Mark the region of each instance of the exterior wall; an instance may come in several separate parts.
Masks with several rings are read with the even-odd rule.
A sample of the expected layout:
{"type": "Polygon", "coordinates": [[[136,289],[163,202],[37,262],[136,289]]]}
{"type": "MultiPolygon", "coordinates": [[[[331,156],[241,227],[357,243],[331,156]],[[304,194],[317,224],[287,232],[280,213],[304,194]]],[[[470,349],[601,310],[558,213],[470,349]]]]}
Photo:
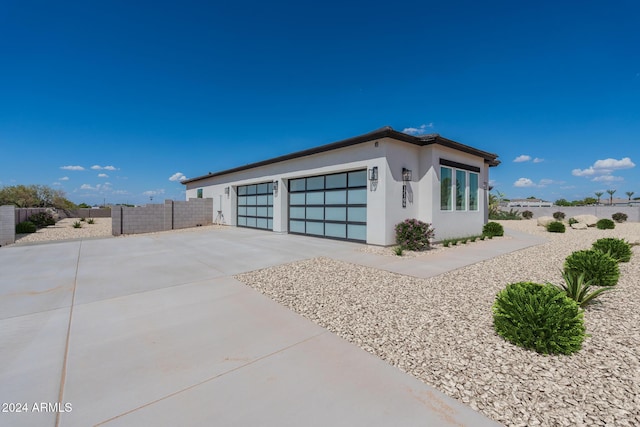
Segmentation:
{"type": "Polygon", "coordinates": [[[47,208],[15,208],[15,225],[28,220],[28,218],[35,214],[47,211],[47,208]]]}
{"type": "Polygon", "coordinates": [[[129,234],[136,234],[184,228],[210,224],[213,222],[213,204],[212,199],[202,199],[192,199],[182,202],[176,202],[168,200],[163,204],[153,204],[137,207],[120,206],[112,209],[112,235],[129,234]]]}
{"type": "Polygon", "coordinates": [[[488,167],[482,158],[435,144],[422,147],[389,138],[381,138],[357,145],[232,173],[203,179],[186,184],[188,198],[196,197],[198,189],[203,189],[203,196],[214,199],[214,211],[221,211],[224,224],[236,225],[237,186],[274,181],[278,182],[278,192],[274,191],[273,232],[288,232],[288,183],[290,179],[352,170],[378,168],[378,181],[368,181],[367,208],[367,243],[386,246],[395,244],[395,225],[409,217],[432,223],[435,228],[437,240],[481,233],[482,227],[486,221],[487,196],[482,184],[488,181],[488,167]],[[440,158],[470,165],[480,168],[479,179],[478,211],[440,211],[440,158]],[[412,180],[407,183],[407,207],[402,207],[403,182],[402,175],[403,167],[412,171],[412,180]],[[230,190],[225,194],[227,186],[230,190]]]}
{"type": "Polygon", "coordinates": [[[12,205],[4,205],[0,207],[0,246],[11,244],[15,242],[15,215],[15,207],[12,205]]]}
{"type": "MultiPolygon", "coordinates": [[[[593,215],[601,219],[604,218],[611,219],[612,214],[619,212],[625,213],[628,217],[628,222],[640,222],[640,207],[636,206],[593,206],[573,207],[554,206],[550,207],[533,207],[511,208],[515,211],[519,211],[521,213],[526,210],[533,212],[533,220],[542,216],[552,216],[554,212],[560,211],[566,214],[566,219],[579,215],[583,215],[586,214],[593,215]]],[[[501,210],[510,210],[504,208],[501,210]]]]}

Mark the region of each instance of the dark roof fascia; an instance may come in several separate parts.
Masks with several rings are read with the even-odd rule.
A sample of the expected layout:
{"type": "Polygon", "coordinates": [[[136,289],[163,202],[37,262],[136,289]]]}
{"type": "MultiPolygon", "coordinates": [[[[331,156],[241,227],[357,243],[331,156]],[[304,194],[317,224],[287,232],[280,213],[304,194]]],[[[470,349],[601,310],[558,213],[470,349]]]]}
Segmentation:
{"type": "Polygon", "coordinates": [[[439,136],[437,134],[419,137],[414,136],[399,132],[388,126],[373,131],[369,133],[324,145],[257,162],[189,179],[182,181],[182,184],[186,184],[209,178],[221,176],[285,161],[347,147],[370,141],[387,137],[397,140],[421,146],[429,145],[435,143],[485,158],[485,162],[492,166],[497,166],[500,162],[496,160],[497,155],[479,150],[473,148],[439,136]]]}

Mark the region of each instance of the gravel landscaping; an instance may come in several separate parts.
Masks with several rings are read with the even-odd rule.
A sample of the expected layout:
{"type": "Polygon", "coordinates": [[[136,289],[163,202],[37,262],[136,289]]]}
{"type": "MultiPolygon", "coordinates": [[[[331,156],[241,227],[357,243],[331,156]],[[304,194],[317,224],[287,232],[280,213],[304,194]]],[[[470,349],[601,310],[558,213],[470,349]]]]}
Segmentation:
{"type": "Polygon", "coordinates": [[[89,224],[86,222],[81,222],[83,228],[73,228],[73,223],[81,220],[78,218],[66,218],[59,221],[54,225],[38,229],[35,233],[23,234],[17,234],[15,244],[17,245],[27,243],[41,242],[100,237],[110,237],[112,234],[112,218],[94,218],[95,224],[89,224]]]}
{"type": "MultiPolygon", "coordinates": [[[[640,426],[640,246],[634,246],[631,262],[620,264],[621,276],[615,292],[606,293],[585,311],[585,320],[588,336],[579,352],[571,356],[546,356],[514,346],[496,335],[493,329],[491,307],[497,293],[509,283],[527,281],[560,283],[563,260],[574,250],[589,248],[594,241],[602,237],[622,237],[633,242],[640,241],[640,223],[616,224],[615,230],[568,230],[563,234],[548,233],[533,220],[500,221],[507,228],[544,236],[547,243],[505,255],[427,279],[420,279],[347,263],[329,258],[317,258],[243,274],[236,278],[331,331],[501,423],[508,426],[640,426]]],[[[436,251],[456,251],[456,246],[436,251]]],[[[421,259],[429,263],[429,251],[421,259]]]]}

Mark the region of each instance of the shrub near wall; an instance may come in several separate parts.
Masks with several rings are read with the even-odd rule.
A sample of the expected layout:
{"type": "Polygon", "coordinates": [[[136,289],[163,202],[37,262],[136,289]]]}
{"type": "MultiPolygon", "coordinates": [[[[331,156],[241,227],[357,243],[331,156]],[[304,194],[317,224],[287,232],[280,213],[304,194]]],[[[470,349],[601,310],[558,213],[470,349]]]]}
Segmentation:
{"type": "Polygon", "coordinates": [[[407,219],[395,226],[396,238],[397,244],[404,249],[418,251],[430,248],[430,241],[434,236],[434,230],[430,224],[414,219],[407,219]]]}

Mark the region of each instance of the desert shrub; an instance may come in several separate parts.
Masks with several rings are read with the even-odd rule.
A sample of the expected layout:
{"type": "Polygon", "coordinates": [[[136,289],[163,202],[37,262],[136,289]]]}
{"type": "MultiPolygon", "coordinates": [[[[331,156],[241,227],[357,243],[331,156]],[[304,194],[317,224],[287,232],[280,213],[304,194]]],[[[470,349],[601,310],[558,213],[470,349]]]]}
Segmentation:
{"type": "Polygon", "coordinates": [[[90,218],[85,221],[89,224],[95,224],[95,222],[94,218],[90,218]]]}
{"type": "Polygon", "coordinates": [[[80,218],[81,223],[82,222],[85,222],[87,220],[85,219],[87,218],[84,217],[80,218]]]}
{"type": "Polygon", "coordinates": [[[530,282],[520,282],[511,284],[497,294],[493,307],[494,328],[498,334],[508,341],[519,346],[545,354],[570,354],[580,350],[585,334],[583,314],[576,302],[566,296],[564,292],[555,286],[548,284],[543,285],[530,282]]]}
{"type": "Polygon", "coordinates": [[[475,242],[477,240],[478,236],[473,236],[468,239],[472,242],[475,242]]]}
{"type": "Polygon", "coordinates": [[[483,234],[489,237],[498,236],[503,236],[504,234],[504,229],[502,225],[498,223],[494,222],[489,222],[483,226],[483,234]]]}
{"type": "Polygon", "coordinates": [[[401,246],[397,246],[393,248],[393,252],[398,256],[402,256],[404,251],[403,247],[401,246]]]}
{"type": "Polygon", "coordinates": [[[615,228],[615,224],[612,220],[608,219],[604,218],[606,219],[601,219],[597,221],[596,226],[597,228],[602,230],[607,229],[613,229],[615,228]]]}
{"type": "Polygon", "coordinates": [[[447,239],[448,240],[444,240],[442,243],[444,247],[449,247],[451,243],[451,240],[447,239]]]}
{"type": "Polygon", "coordinates": [[[589,249],[591,250],[582,250],[574,252],[565,259],[564,268],[565,273],[570,273],[574,275],[584,274],[584,279],[596,286],[613,286],[617,284],[619,277],[619,267],[617,261],[608,254],[597,250],[589,249]]]}
{"type": "Polygon", "coordinates": [[[434,238],[434,228],[432,228],[430,224],[414,219],[407,219],[395,226],[396,238],[396,242],[405,249],[412,250],[422,250],[430,247],[430,239],[434,238]]]}
{"type": "Polygon", "coordinates": [[[550,223],[549,223],[546,228],[548,232],[559,233],[565,233],[566,229],[565,224],[559,221],[555,221],[550,223]]]}
{"type": "Polygon", "coordinates": [[[628,217],[625,213],[619,212],[617,213],[612,214],[612,219],[616,222],[620,223],[625,222],[628,218],[628,217]]]}
{"type": "Polygon", "coordinates": [[[568,224],[570,225],[578,223],[579,221],[572,217],[570,219],[569,217],[568,224]]]}
{"type": "Polygon", "coordinates": [[[518,210],[509,209],[511,210],[508,212],[497,210],[494,212],[490,212],[489,215],[489,219],[492,220],[520,220],[523,218],[522,217],[518,210]]]}
{"type": "Polygon", "coordinates": [[[482,235],[479,237],[481,241],[484,241],[486,237],[485,235],[482,235]]]}
{"type": "Polygon", "coordinates": [[[608,287],[602,287],[590,293],[590,289],[593,284],[592,280],[587,282],[584,278],[584,274],[576,275],[574,273],[566,272],[562,274],[564,282],[559,288],[563,290],[569,298],[573,299],[580,307],[584,307],[590,303],[601,294],[613,288],[608,287]]]}
{"type": "Polygon", "coordinates": [[[631,245],[623,239],[613,238],[602,238],[593,243],[592,249],[602,251],[600,252],[606,253],[619,262],[629,262],[632,254],[631,245]]]}
{"type": "Polygon", "coordinates": [[[528,210],[526,210],[521,213],[522,217],[526,219],[530,219],[533,218],[533,212],[528,210]]]}
{"type": "Polygon", "coordinates": [[[52,225],[55,225],[56,222],[54,217],[51,213],[47,212],[42,212],[31,215],[28,220],[29,221],[36,225],[36,227],[41,228],[52,225]]]}
{"type": "Polygon", "coordinates": [[[79,221],[75,221],[72,225],[73,228],[82,228],[82,223],[79,221]]]}
{"type": "Polygon", "coordinates": [[[32,233],[36,232],[37,228],[35,224],[33,222],[29,221],[25,221],[16,225],[15,229],[15,233],[18,234],[32,233]]]}
{"type": "Polygon", "coordinates": [[[554,212],[552,216],[553,216],[553,218],[559,221],[565,218],[565,213],[560,211],[556,211],[558,212],[554,212]]]}

